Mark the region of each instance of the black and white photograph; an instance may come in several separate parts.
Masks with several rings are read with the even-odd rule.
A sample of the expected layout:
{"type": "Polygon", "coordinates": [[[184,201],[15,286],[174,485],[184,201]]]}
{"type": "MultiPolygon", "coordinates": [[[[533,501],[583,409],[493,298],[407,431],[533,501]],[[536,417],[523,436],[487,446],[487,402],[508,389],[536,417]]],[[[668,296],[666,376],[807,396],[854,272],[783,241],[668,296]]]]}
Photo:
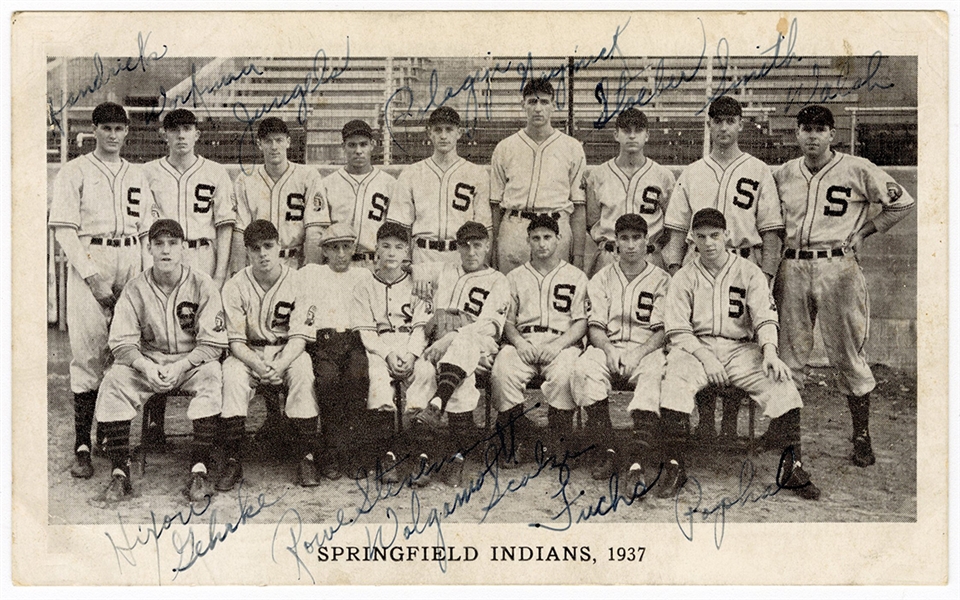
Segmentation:
{"type": "Polygon", "coordinates": [[[14,335],[14,527],[47,532],[14,549],[14,572],[30,585],[330,584],[475,583],[935,584],[946,579],[947,412],[946,132],[929,125],[946,116],[946,25],[933,13],[488,13],[162,13],[20,13],[13,19],[13,147],[34,136],[13,161],[14,335]],[[804,565],[775,558],[787,548],[817,555],[804,565]],[[907,555],[912,572],[890,572],[890,561],[907,555]],[[445,21],[490,31],[459,36],[445,21]],[[833,42],[822,31],[825,21],[847,37],[833,42]],[[702,561],[702,569],[680,569],[674,561],[702,561]],[[70,565],[62,571],[41,568],[51,560],[70,565]]]}

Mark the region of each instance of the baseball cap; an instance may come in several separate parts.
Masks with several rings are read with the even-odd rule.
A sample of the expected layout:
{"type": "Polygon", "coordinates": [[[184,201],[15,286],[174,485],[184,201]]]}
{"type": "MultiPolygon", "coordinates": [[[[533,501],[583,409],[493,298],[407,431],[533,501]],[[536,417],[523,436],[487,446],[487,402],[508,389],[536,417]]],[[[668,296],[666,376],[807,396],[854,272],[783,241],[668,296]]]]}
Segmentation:
{"type": "Polygon", "coordinates": [[[559,227],[557,221],[555,220],[548,214],[542,213],[544,214],[537,214],[532,217],[527,227],[528,234],[538,228],[545,228],[550,230],[559,236],[559,227]]]}
{"type": "Polygon", "coordinates": [[[742,109],[740,103],[735,99],[729,96],[721,96],[712,102],[708,110],[708,116],[712,118],[721,117],[727,117],[731,116],[738,117],[742,117],[742,109]]]}
{"type": "Polygon", "coordinates": [[[523,87],[522,92],[522,97],[532,96],[540,93],[548,95],[552,97],[554,93],[554,89],[552,85],[546,77],[536,77],[527,81],[523,87]]]}
{"type": "Polygon", "coordinates": [[[461,126],[461,119],[459,113],[451,107],[442,106],[433,111],[427,122],[427,126],[446,124],[457,126],[461,126]]]}
{"type": "Polygon", "coordinates": [[[278,133],[289,136],[289,130],[286,124],[282,119],[275,117],[269,117],[260,121],[257,130],[257,139],[264,139],[269,135],[278,133]]]}
{"type": "Polygon", "coordinates": [[[350,136],[360,135],[365,136],[372,140],[374,137],[374,133],[369,124],[361,120],[352,120],[345,124],[342,129],[342,138],[345,142],[350,136]]]}
{"type": "Polygon", "coordinates": [[[409,230],[398,223],[389,221],[385,223],[378,229],[376,238],[378,242],[386,238],[393,237],[409,244],[410,238],[409,230]]]}
{"type": "Polygon", "coordinates": [[[355,232],[351,226],[344,222],[338,222],[327,228],[320,241],[321,246],[338,242],[356,242],[357,236],[355,232]]]}
{"type": "Polygon", "coordinates": [[[110,102],[105,102],[98,105],[94,110],[92,116],[93,125],[98,125],[110,123],[115,123],[128,124],[129,120],[123,107],[118,104],[110,102]]]}
{"type": "Polygon", "coordinates": [[[181,226],[177,221],[170,219],[159,219],[152,224],[148,233],[148,239],[151,241],[163,235],[183,240],[185,237],[184,232],[181,226]]]}
{"type": "Polygon", "coordinates": [[[618,115],[616,122],[616,128],[623,129],[632,126],[638,129],[647,129],[648,122],[645,114],[641,111],[635,108],[629,108],[618,115]]]}
{"type": "Polygon", "coordinates": [[[461,244],[470,240],[483,239],[488,239],[489,235],[486,227],[478,222],[472,221],[467,221],[456,231],[456,241],[461,244]]]}
{"type": "Polygon", "coordinates": [[[279,234],[277,228],[269,221],[262,219],[256,219],[250,223],[244,231],[243,236],[244,246],[248,248],[253,248],[257,245],[265,241],[275,241],[279,240],[279,234]]]}
{"type": "Polygon", "coordinates": [[[711,208],[704,208],[695,213],[692,220],[691,231],[703,227],[714,227],[725,230],[727,227],[725,216],[719,210],[711,208]]]}
{"type": "Polygon", "coordinates": [[[811,105],[805,107],[799,111],[796,118],[798,126],[808,125],[819,126],[826,126],[830,128],[835,128],[834,116],[828,108],[820,105],[811,105]]]}
{"type": "Polygon", "coordinates": [[[177,109],[166,114],[163,119],[162,126],[166,130],[171,130],[183,125],[197,125],[198,122],[196,117],[191,111],[184,109],[177,109]]]}
{"type": "Polygon", "coordinates": [[[633,213],[628,213],[619,217],[615,223],[615,236],[625,231],[634,231],[640,233],[646,237],[648,233],[648,225],[641,215],[633,213]]]}

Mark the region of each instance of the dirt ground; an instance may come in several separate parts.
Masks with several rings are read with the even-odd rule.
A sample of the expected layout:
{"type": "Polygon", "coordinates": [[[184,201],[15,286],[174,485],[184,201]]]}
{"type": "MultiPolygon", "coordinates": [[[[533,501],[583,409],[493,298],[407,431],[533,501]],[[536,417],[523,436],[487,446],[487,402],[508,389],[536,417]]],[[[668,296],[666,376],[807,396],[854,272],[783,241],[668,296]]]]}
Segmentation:
{"type": "MultiPolygon", "coordinates": [[[[809,383],[803,392],[803,435],[804,465],[823,493],[819,501],[806,501],[775,485],[778,456],[770,451],[749,459],[743,451],[700,449],[692,452],[688,472],[691,477],[678,502],[647,496],[632,502],[621,500],[615,511],[610,511],[611,481],[593,481],[588,468],[579,467],[570,472],[553,464],[529,463],[516,470],[500,471],[469,461],[462,488],[436,482],[414,490],[408,483],[382,488],[373,479],[325,481],[317,488],[303,489],[295,484],[295,465],[250,451],[245,464],[244,495],[262,496],[264,506],[256,521],[274,524],[289,507],[297,508],[304,522],[323,523],[335,522],[338,509],[368,523],[383,522],[392,509],[402,523],[417,521],[416,506],[421,506],[420,523],[432,507],[442,510],[445,522],[536,523],[558,526],[599,505],[601,515],[593,514],[591,522],[673,522],[680,504],[697,519],[709,520],[717,507],[725,504],[727,522],[914,522],[917,517],[917,397],[916,374],[877,364],[874,369],[878,384],[872,397],[871,430],[877,464],[862,470],[849,461],[851,426],[845,399],[838,393],[831,369],[812,369],[809,383]],[[365,505],[370,511],[355,510],[365,505]]],[[[65,332],[49,329],[48,438],[49,524],[70,524],[145,523],[154,516],[171,515],[188,507],[180,493],[188,472],[189,437],[171,437],[166,454],[148,453],[144,473],[134,468],[135,497],[107,511],[87,504],[109,483],[109,461],[103,456],[94,456],[95,476],[89,480],[72,479],[73,408],[68,379],[69,349],[65,332]]],[[[238,492],[218,494],[211,500],[221,522],[239,516],[238,492]]],[[[190,427],[181,408],[174,404],[167,409],[166,428],[168,434],[189,433],[190,427]]],[[[631,423],[625,409],[628,398],[620,395],[614,403],[613,424],[625,433],[631,423]]],[[[255,400],[247,430],[252,432],[263,419],[263,404],[255,400]]],[[[747,428],[747,410],[741,410],[738,429],[745,436],[747,428]]],[[[531,413],[538,421],[546,421],[543,409],[531,413]]],[[[137,445],[140,418],[131,427],[137,445]]],[[[757,435],[767,427],[765,419],[757,423],[757,435]]],[[[539,394],[531,392],[528,403],[535,404],[539,394]]],[[[482,424],[483,416],[480,408],[476,420],[482,424]]]]}

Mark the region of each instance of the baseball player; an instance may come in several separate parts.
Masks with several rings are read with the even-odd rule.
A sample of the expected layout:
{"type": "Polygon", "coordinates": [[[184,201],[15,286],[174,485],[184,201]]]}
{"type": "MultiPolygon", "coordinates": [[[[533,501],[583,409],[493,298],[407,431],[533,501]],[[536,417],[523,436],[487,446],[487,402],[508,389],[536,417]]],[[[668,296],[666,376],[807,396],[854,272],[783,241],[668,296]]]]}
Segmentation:
{"type": "MultiPolygon", "coordinates": [[[[729,96],[721,96],[710,104],[708,111],[711,147],[709,155],[685,168],[679,178],[665,215],[665,226],[671,236],[662,254],[671,274],[677,271],[686,254],[691,218],[697,210],[708,207],[717,209],[724,214],[730,226],[729,246],[731,251],[758,262],[771,284],[778,267],[783,223],[778,194],[770,169],[766,164],[739,148],[738,137],[743,128],[742,109],[738,101],[729,96]]],[[[724,398],[722,434],[724,438],[736,437],[736,415],[741,399],[732,396],[724,398]]],[[[697,429],[698,440],[707,441],[716,436],[713,419],[703,418],[697,429]]],[[[698,405],[700,414],[708,417],[715,412],[715,397],[705,394],[698,405]]]]}
{"type": "Polygon", "coordinates": [[[256,166],[250,174],[242,170],[235,181],[236,207],[237,212],[233,245],[231,252],[233,274],[243,268],[246,255],[242,235],[246,227],[255,219],[264,219],[274,224],[280,235],[280,257],[292,268],[297,269],[302,263],[304,247],[305,227],[321,227],[329,224],[329,214],[320,190],[320,174],[314,167],[288,162],[287,155],[290,144],[289,130],[285,122],[275,117],[268,117],[259,122],[257,130],[257,145],[264,157],[264,164],[256,166]]]}
{"type": "MultiPolygon", "coordinates": [[[[436,291],[433,297],[433,317],[423,325],[429,345],[414,367],[413,380],[406,397],[406,412],[414,423],[421,423],[434,430],[439,428],[441,416],[448,413],[450,442],[433,451],[452,458],[452,467],[445,470],[446,480],[456,485],[463,466],[466,451],[474,445],[476,434],[473,413],[479,403],[479,392],[476,387],[475,373],[478,368],[488,371],[499,348],[498,343],[510,302],[509,285],[505,275],[487,265],[490,243],[487,227],[479,222],[468,221],[459,228],[456,235],[457,250],[461,258],[461,266],[445,263],[437,278],[436,291]]],[[[425,460],[430,455],[425,450],[420,457],[425,460]]],[[[417,481],[423,486],[422,477],[417,481]]]]}
{"type": "Polygon", "coordinates": [[[235,200],[233,185],[225,168],[219,164],[196,154],[195,147],[200,135],[196,116],[187,109],[175,109],[164,116],[160,133],[169,148],[167,156],[147,163],[144,168],[153,196],[153,206],[148,221],[160,218],[175,219],[186,231],[185,264],[209,274],[221,288],[227,277],[233,228],[236,220],[235,200]]]}
{"type": "Polygon", "coordinates": [[[280,260],[279,232],[270,221],[256,219],[244,230],[244,241],[249,265],[231,278],[224,286],[222,294],[230,353],[223,363],[223,443],[226,466],[216,486],[218,491],[230,491],[243,479],[241,456],[245,424],[249,404],[260,384],[285,385],[287,389],[285,411],[295,436],[298,482],[303,488],[319,485],[314,459],[313,438],[317,428],[318,408],[313,389],[314,375],[310,358],[304,351],[307,332],[302,321],[293,318],[302,279],[299,273],[280,260]]]}
{"type": "Polygon", "coordinates": [[[351,303],[343,298],[352,298],[355,289],[362,284],[369,286],[373,277],[369,269],[354,266],[351,260],[356,250],[356,234],[347,223],[335,223],[326,229],[322,242],[322,251],[326,260],[324,265],[307,264],[299,271],[301,291],[294,315],[299,327],[305,330],[306,349],[312,359],[315,378],[314,390],[322,416],[320,420],[322,453],[319,465],[323,476],[336,480],[343,474],[352,475],[360,465],[356,459],[369,385],[367,354],[359,332],[352,329],[351,303]]]}
{"type": "Polygon", "coordinates": [[[639,214],[647,221],[649,246],[646,260],[662,268],[664,264],[659,248],[663,231],[664,213],[675,184],[672,172],[644,155],[644,147],[649,138],[646,114],[632,107],[617,115],[615,137],[621,148],[618,156],[591,170],[586,177],[586,220],[590,235],[597,247],[595,255],[587,257],[587,272],[590,277],[616,259],[615,224],[620,215],[631,213],[639,214]]]}
{"type": "Polygon", "coordinates": [[[572,380],[573,397],[587,412],[587,425],[592,443],[603,452],[592,473],[595,479],[608,479],[618,470],[621,462],[615,445],[608,401],[614,379],[626,380],[635,390],[628,408],[634,423],[634,436],[641,446],[629,469],[630,481],[637,483],[643,475],[642,465],[649,460],[648,450],[650,432],[654,431],[659,412],[660,385],[665,365],[663,319],[663,299],[669,284],[669,274],[647,261],[648,225],[640,214],[626,213],[615,221],[614,233],[620,259],[602,268],[589,282],[588,293],[591,309],[588,321],[588,335],[591,345],[578,359],[572,380]]]}
{"type": "Polygon", "coordinates": [[[664,468],[657,482],[659,497],[676,497],[686,480],[685,449],[689,414],[693,411],[696,393],[704,387],[734,385],[749,394],[772,420],[766,434],[773,447],[781,451],[777,484],[807,499],[817,499],[820,493],[801,466],[800,433],[801,398],[791,379],[790,369],[777,355],[778,314],[765,275],[752,261],[728,252],[727,220],[718,209],[706,208],[696,212],[690,226],[699,255],[678,271],[671,281],[664,303],[664,326],[670,344],[660,396],[661,439],[664,468]]]}
{"type": "Polygon", "coordinates": [[[501,455],[507,468],[522,460],[515,440],[529,439],[530,425],[523,415],[524,388],[538,372],[546,378],[541,388],[548,405],[548,418],[551,440],[561,448],[568,444],[572,430],[572,416],[576,406],[572,397],[570,381],[577,358],[581,351],[580,343],[587,330],[587,277],[580,269],[562,260],[559,251],[560,238],[558,222],[547,215],[533,216],[528,225],[528,239],[531,257],[528,262],[507,274],[511,295],[511,303],[504,328],[504,336],[509,345],[505,345],[497,355],[492,372],[492,394],[498,413],[497,424],[510,440],[501,455]]]}
{"type": "MultiPolygon", "coordinates": [[[[353,260],[373,269],[374,265],[378,228],[387,221],[396,183],[392,176],[370,163],[375,137],[372,128],[364,121],[354,120],[345,124],[341,131],[347,164],[324,178],[321,187],[325,204],[319,212],[328,211],[329,221],[349,224],[357,235],[357,248],[353,260]]],[[[308,226],[308,248],[315,253],[322,235],[321,230],[308,226]]],[[[311,262],[319,262],[320,257],[318,252],[311,262]]],[[[309,224],[313,223],[314,218],[311,214],[309,224]]],[[[389,220],[395,221],[391,213],[389,220]]]]}
{"type": "Polygon", "coordinates": [[[131,164],[119,156],[128,132],[128,118],[122,106],[109,102],[98,105],[93,112],[95,150],[66,163],[56,176],[48,223],[70,264],[67,279],[67,318],[71,353],[70,383],[75,403],[75,461],[71,468],[71,476],[90,479],[94,472],[91,460],[91,433],[98,390],[109,362],[108,331],[113,308],[124,286],[142,270],[141,239],[146,233],[142,219],[150,210],[150,190],[141,166],[131,164]]]}
{"type": "Polygon", "coordinates": [[[550,119],[554,106],[554,89],[546,78],[535,78],[527,81],[522,90],[522,104],[526,117],[526,127],[498,143],[491,158],[491,177],[490,190],[493,230],[499,271],[506,273],[526,262],[530,256],[530,248],[527,242],[527,226],[534,215],[551,214],[559,223],[560,243],[558,258],[569,261],[572,250],[574,267],[583,268],[585,221],[585,199],[582,183],[586,160],[582,144],[575,139],[553,128],[550,119]]]}
{"type": "Polygon", "coordinates": [[[785,163],[774,175],[780,193],[786,225],[785,251],[777,282],[776,295],[784,323],[779,335],[784,359],[802,385],[803,370],[812,349],[814,324],[819,319],[829,361],[841,372],[841,389],[847,396],[853,424],[853,463],[863,468],[875,463],[869,431],[870,393],[876,385],[863,349],[869,332],[869,304],[865,282],[857,255],[863,240],[877,232],[885,232],[907,215],[914,206],[914,199],[887,174],[867,160],[831,150],[835,134],[833,113],[822,105],[804,107],[797,115],[797,136],[803,156],[785,163]],[[881,210],[870,218],[870,204],[879,206],[881,210]]]}
{"type": "Polygon", "coordinates": [[[421,311],[431,312],[430,305],[415,295],[412,279],[402,266],[409,256],[409,231],[398,223],[386,222],[377,231],[377,267],[372,278],[359,282],[354,290],[352,319],[354,328],[358,330],[367,352],[370,384],[367,405],[370,428],[381,435],[371,458],[381,464],[376,474],[385,482],[396,482],[400,478],[396,466],[405,456],[399,454],[402,441],[393,435],[396,411],[394,400],[394,384],[403,387],[409,384],[417,358],[422,354],[426,346],[423,325],[416,325],[427,320],[420,315],[421,311]]]}
{"type": "Polygon", "coordinates": [[[207,480],[207,464],[220,431],[222,376],[219,358],[227,346],[226,328],[219,290],[207,274],[183,265],[184,231],[175,220],[161,219],[154,222],[149,231],[149,249],[154,265],[129,282],[121,294],[110,330],[109,346],[116,360],[105,376],[96,403],[97,427],[103,430],[105,447],[113,468],[111,483],[94,501],[99,506],[109,506],[128,497],[133,492],[130,477],[130,423],[146,400],[156,394],[180,391],[192,397],[186,414],[193,424],[192,466],[190,482],[184,492],[191,502],[201,502],[212,493],[207,480]]]}
{"type": "Polygon", "coordinates": [[[405,168],[398,178],[390,218],[412,228],[414,274],[418,276],[417,265],[425,262],[444,261],[459,264],[461,259],[457,249],[456,232],[467,221],[479,222],[488,228],[492,228],[489,201],[489,176],[484,168],[457,156],[457,143],[463,133],[460,116],[453,108],[442,106],[433,111],[427,122],[426,131],[434,150],[433,156],[405,168]]]}

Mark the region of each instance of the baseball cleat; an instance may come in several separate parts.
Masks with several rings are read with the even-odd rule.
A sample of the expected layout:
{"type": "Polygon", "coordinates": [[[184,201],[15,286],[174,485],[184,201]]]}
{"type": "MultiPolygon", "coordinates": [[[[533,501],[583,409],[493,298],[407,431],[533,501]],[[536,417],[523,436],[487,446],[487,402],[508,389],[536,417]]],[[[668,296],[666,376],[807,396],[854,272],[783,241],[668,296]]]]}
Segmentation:
{"type": "Polygon", "coordinates": [[[314,487],[319,486],[320,483],[317,477],[316,465],[315,465],[314,461],[308,458],[304,458],[299,462],[297,471],[298,477],[298,484],[302,487],[314,487]]]}
{"type": "Polygon", "coordinates": [[[463,480],[463,474],[465,463],[464,457],[460,453],[456,453],[441,470],[441,475],[444,483],[452,487],[461,487],[463,480]]]}
{"type": "Polygon", "coordinates": [[[212,498],[213,492],[210,488],[206,472],[193,472],[187,487],[184,490],[184,494],[190,502],[202,502],[207,499],[212,498]]]}
{"type": "Polygon", "coordinates": [[[328,480],[335,481],[341,478],[342,474],[335,464],[328,462],[324,462],[319,468],[320,474],[328,480]]]}
{"type": "Polygon", "coordinates": [[[859,467],[867,467],[875,464],[876,460],[872,450],[871,439],[867,432],[856,437],[853,441],[854,453],[853,451],[852,460],[855,465],[859,467]]]}
{"type": "Polygon", "coordinates": [[[101,494],[100,494],[91,502],[102,507],[108,507],[129,498],[132,494],[132,485],[128,477],[120,471],[114,471],[111,481],[101,494]]]}
{"type": "Polygon", "coordinates": [[[411,484],[416,487],[427,487],[432,481],[432,473],[428,471],[431,467],[429,459],[426,454],[420,454],[419,459],[419,470],[414,471],[411,484]]]}
{"type": "Polygon", "coordinates": [[[94,469],[91,460],[91,452],[82,450],[75,454],[75,460],[70,470],[71,475],[76,478],[88,479],[92,477],[94,473],[94,469]]]}
{"type": "Polygon", "coordinates": [[[784,481],[779,483],[780,487],[784,489],[789,489],[802,498],[809,500],[819,500],[821,492],[817,486],[811,481],[809,475],[803,468],[799,461],[795,461],[792,466],[784,472],[784,481]]]}
{"type": "Polygon", "coordinates": [[[614,450],[607,449],[603,456],[596,464],[591,473],[591,477],[595,480],[608,480],[617,470],[617,456],[614,450]]]}
{"type": "Polygon", "coordinates": [[[216,490],[221,491],[230,491],[239,483],[243,481],[243,471],[241,463],[235,459],[229,459],[223,473],[216,483],[216,490]]]}
{"type": "Polygon", "coordinates": [[[642,467],[639,463],[634,463],[625,474],[622,480],[624,485],[625,496],[628,498],[641,498],[646,495],[647,485],[644,471],[642,467]]]}
{"type": "Polygon", "coordinates": [[[661,477],[658,482],[656,496],[659,498],[669,498],[676,497],[682,489],[687,480],[685,470],[676,460],[672,460],[664,465],[661,477]]]}
{"type": "Polygon", "coordinates": [[[400,479],[396,457],[393,452],[387,452],[382,463],[380,465],[380,469],[379,476],[382,483],[398,483],[400,479]]]}

